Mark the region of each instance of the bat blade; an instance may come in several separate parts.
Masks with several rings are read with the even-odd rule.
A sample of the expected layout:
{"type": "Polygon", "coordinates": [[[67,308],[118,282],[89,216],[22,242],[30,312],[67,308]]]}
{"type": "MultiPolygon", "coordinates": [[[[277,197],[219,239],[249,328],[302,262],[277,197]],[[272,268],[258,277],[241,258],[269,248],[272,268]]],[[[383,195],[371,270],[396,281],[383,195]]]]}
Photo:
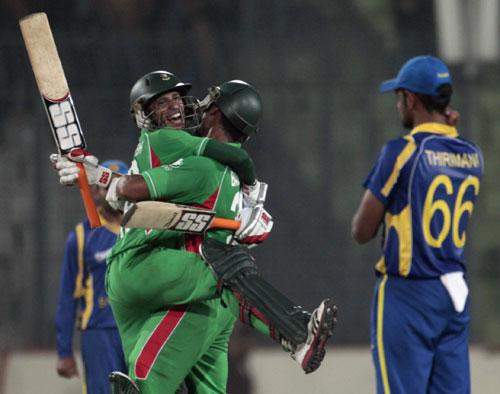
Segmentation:
{"type": "MultiPolygon", "coordinates": [[[[86,144],[64,72],[46,13],[34,13],[20,19],[19,24],[39,91],[48,117],[53,136],[60,154],[64,155],[74,148],[86,148],[86,144]]],[[[80,166],[79,186],[86,211],[92,228],[100,226],[100,222],[96,207],[92,197],[83,166],[80,166]]]]}
{"type": "Polygon", "coordinates": [[[123,227],[134,228],[173,230],[199,234],[204,232],[210,228],[220,228],[234,230],[239,228],[240,222],[234,220],[215,217],[215,212],[207,209],[197,208],[189,206],[155,201],[142,201],[132,205],[132,206],[124,215],[121,223],[123,227]]]}

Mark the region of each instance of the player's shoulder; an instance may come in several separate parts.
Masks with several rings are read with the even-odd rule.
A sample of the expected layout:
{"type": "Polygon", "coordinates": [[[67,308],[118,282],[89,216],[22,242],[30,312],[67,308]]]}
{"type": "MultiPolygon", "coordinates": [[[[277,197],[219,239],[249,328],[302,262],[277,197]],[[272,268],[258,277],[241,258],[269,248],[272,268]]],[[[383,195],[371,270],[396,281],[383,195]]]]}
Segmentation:
{"type": "Polygon", "coordinates": [[[456,138],[458,139],[457,140],[464,144],[468,146],[473,150],[477,151],[478,153],[482,154],[481,148],[475,143],[468,139],[461,136],[460,136],[456,138]]]}
{"type": "Polygon", "coordinates": [[[164,128],[157,129],[153,131],[149,131],[148,134],[149,136],[154,138],[171,139],[191,139],[198,138],[189,133],[184,130],[167,127],[162,127],[164,128]]]}
{"type": "Polygon", "coordinates": [[[410,144],[415,144],[415,140],[411,134],[407,134],[402,136],[390,139],[386,142],[382,148],[383,154],[393,155],[398,154],[410,144]]]}
{"type": "Polygon", "coordinates": [[[199,168],[201,171],[205,171],[207,172],[220,170],[223,166],[222,164],[215,160],[205,156],[189,156],[183,159],[184,164],[187,165],[199,168]]]}

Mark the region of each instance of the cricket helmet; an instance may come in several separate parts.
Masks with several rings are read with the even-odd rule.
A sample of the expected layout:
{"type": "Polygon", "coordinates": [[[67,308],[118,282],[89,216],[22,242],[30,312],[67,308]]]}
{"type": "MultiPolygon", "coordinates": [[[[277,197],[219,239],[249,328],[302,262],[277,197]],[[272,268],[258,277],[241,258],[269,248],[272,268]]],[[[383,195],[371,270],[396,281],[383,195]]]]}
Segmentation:
{"type": "Polygon", "coordinates": [[[147,107],[149,103],[157,97],[165,93],[172,91],[177,91],[183,98],[184,104],[193,105],[193,100],[186,95],[191,88],[191,84],[181,82],[177,76],[167,71],[158,70],[148,73],[138,79],[132,88],[130,94],[130,112],[136,123],[139,128],[154,129],[155,127],[150,117],[152,115],[147,113],[147,107]]]}
{"type": "Polygon", "coordinates": [[[216,105],[230,123],[238,130],[245,135],[250,136],[256,133],[258,129],[258,124],[262,117],[263,111],[263,107],[261,98],[259,94],[253,86],[241,80],[231,80],[220,85],[209,88],[209,93],[200,104],[204,109],[208,109],[212,104],[216,105]]]}

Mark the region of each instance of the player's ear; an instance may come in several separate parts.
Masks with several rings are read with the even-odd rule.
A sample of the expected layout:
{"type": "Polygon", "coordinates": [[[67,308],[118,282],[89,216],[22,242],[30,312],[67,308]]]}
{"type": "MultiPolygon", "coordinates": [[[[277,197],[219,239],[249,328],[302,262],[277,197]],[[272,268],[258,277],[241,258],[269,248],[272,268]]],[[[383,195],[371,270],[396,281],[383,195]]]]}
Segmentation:
{"type": "Polygon", "coordinates": [[[408,109],[414,109],[420,102],[419,98],[418,97],[415,93],[409,91],[405,91],[407,106],[408,109]]]}

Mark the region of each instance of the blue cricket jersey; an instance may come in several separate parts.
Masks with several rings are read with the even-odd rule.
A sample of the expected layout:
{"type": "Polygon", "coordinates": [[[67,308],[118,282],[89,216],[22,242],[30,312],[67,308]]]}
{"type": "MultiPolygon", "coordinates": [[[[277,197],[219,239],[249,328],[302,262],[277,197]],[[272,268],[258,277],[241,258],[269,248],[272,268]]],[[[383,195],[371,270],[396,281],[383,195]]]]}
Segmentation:
{"type": "Polygon", "coordinates": [[[78,316],[77,327],[82,330],[101,328],[116,328],[116,324],[109,304],[105,289],[106,258],[115,243],[120,226],[109,223],[100,215],[101,222],[104,226],[91,230],[88,220],[78,224],[68,237],[66,244],[60,284],[59,296],[56,315],[57,345],[59,358],[72,355],[72,342],[75,323],[78,316]]]}
{"type": "Polygon", "coordinates": [[[480,186],[480,181],[483,171],[483,160],[481,152],[477,146],[459,136],[455,128],[439,123],[425,123],[417,126],[406,136],[389,141],[383,148],[372,170],[363,185],[373,193],[385,206],[384,227],[382,249],[383,254],[376,266],[376,270],[381,273],[412,278],[436,278],[446,273],[457,271],[466,271],[464,255],[464,246],[466,242],[466,229],[480,186]]]}

